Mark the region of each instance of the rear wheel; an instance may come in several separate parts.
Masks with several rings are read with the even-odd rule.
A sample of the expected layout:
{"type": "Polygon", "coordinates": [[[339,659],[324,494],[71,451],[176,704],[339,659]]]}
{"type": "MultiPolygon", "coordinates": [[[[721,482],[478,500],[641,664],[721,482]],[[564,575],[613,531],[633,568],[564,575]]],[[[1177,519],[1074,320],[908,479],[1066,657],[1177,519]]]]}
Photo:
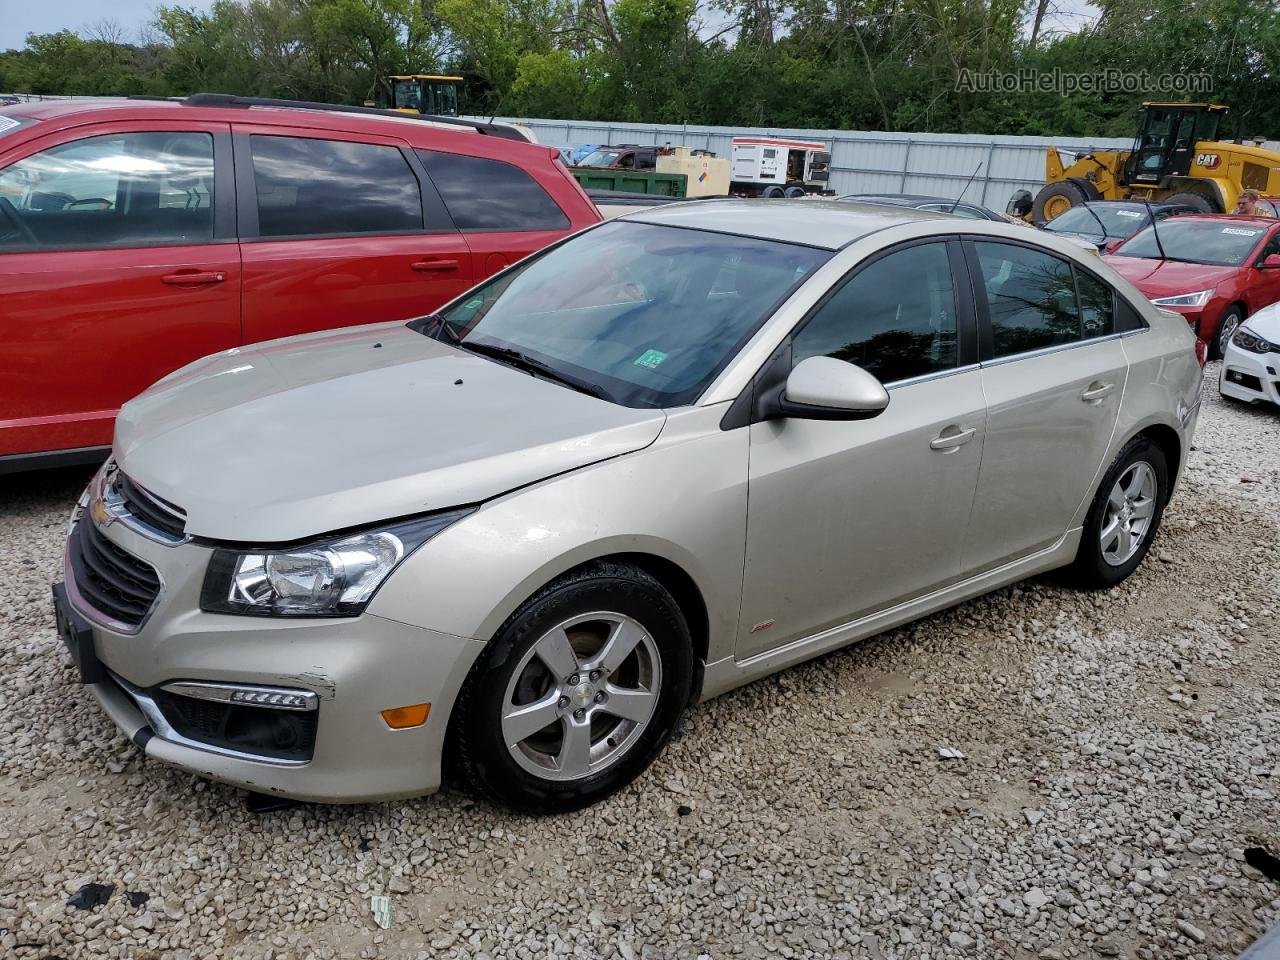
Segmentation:
{"type": "Polygon", "coordinates": [[[1162,450],[1147,437],[1138,436],[1123,447],[1104,476],[1086,518],[1074,566],[1075,575],[1082,586],[1093,589],[1109,588],[1123,581],[1141,564],[1157,532],[1168,495],[1168,463],[1162,450]]]}
{"type": "Polygon", "coordinates": [[[775,184],[764,189],[761,194],[762,198],[775,199],[785,198],[785,192],[783,187],[775,184]]]}
{"type": "Polygon", "coordinates": [[[807,192],[802,185],[793,184],[786,187],[784,193],[784,197],[788,199],[795,199],[805,197],[807,192]]]}
{"type": "Polygon", "coordinates": [[[1032,221],[1037,226],[1041,226],[1075,206],[1081,205],[1090,199],[1075,181],[1060,181],[1048,184],[1038,192],[1032,206],[1032,221]]]}
{"type": "Polygon", "coordinates": [[[691,645],[687,626],[674,599],[656,580],[637,568],[603,561],[560,579],[531,599],[506,623],[475,664],[459,696],[453,723],[454,748],[464,776],[475,790],[514,809],[542,813],[563,812],[583,807],[621,788],[642,772],[666,743],[689,696],[692,673],[691,645]]]}

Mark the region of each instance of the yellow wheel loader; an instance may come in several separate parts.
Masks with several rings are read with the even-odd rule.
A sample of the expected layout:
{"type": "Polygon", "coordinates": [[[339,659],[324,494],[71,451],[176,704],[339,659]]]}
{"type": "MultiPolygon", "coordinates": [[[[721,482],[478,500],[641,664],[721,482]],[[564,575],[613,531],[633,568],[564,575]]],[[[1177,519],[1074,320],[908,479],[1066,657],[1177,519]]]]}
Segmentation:
{"type": "Polygon", "coordinates": [[[1071,208],[1089,201],[1126,199],[1181,202],[1207,213],[1233,210],[1240,192],[1249,187],[1264,195],[1280,195],[1280,152],[1264,149],[1259,144],[1249,145],[1219,139],[1219,127],[1230,108],[1221,104],[1145,102],[1142,109],[1137,135],[1132,150],[1101,151],[1065,157],[1059,148],[1048,148],[1046,160],[1046,183],[1033,200],[1029,219],[1038,226],[1071,208]]]}

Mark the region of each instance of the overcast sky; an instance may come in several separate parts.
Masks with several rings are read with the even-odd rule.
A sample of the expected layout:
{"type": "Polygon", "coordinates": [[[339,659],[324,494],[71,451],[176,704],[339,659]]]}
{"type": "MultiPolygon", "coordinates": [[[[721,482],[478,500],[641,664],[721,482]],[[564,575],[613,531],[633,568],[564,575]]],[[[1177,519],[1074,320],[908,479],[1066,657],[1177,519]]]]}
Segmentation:
{"type": "MultiPolygon", "coordinates": [[[[108,19],[120,25],[127,41],[135,40],[153,17],[155,9],[167,0],[113,0],[108,3],[94,0],[0,0],[0,49],[21,48],[24,44],[26,35],[30,33],[54,33],[66,28],[80,33],[101,20],[108,19]]],[[[172,4],[178,1],[183,6],[207,9],[212,0],[168,0],[172,4]]]]}

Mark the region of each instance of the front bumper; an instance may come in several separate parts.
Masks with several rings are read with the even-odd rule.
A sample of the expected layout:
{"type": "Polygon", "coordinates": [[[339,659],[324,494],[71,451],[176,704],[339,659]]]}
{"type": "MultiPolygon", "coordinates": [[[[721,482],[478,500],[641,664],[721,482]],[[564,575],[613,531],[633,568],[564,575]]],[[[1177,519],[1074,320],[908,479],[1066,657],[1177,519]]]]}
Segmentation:
{"type": "Polygon", "coordinates": [[[1246,351],[1230,343],[1226,349],[1220,372],[1219,386],[1221,393],[1225,396],[1245,401],[1265,400],[1280,405],[1280,354],[1274,352],[1259,354],[1246,351]]]}
{"type": "Polygon", "coordinates": [[[154,566],[164,584],[150,613],[133,633],[96,610],[78,591],[69,555],[64,565],[68,605],[89,623],[95,653],[106,673],[88,687],[112,721],[150,756],[211,778],[251,790],[310,801],[356,802],[425,794],[439,789],[445,735],[454,699],[483,643],[372,615],[340,619],[279,619],[208,614],[199,610],[200,589],[211,550],[196,543],[165,546],[117,523],[97,529],[115,545],[154,566]],[[150,692],[183,681],[289,689],[315,694],[314,748],[307,759],[284,761],[263,754],[202,744],[182,735],[158,711],[150,692]],[[381,710],[424,702],[432,704],[425,725],[393,731],[382,719],[381,710]]]}

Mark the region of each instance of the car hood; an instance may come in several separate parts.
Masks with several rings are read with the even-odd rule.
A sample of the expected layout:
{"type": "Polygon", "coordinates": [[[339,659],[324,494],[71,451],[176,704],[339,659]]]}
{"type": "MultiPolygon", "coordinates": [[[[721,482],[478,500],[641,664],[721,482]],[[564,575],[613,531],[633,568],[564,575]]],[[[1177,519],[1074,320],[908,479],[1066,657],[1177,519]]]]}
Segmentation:
{"type": "Polygon", "coordinates": [[[1201,264],[1113,255],[1105,258],[1108,265],[1134,284],[1149,299],[1199,291],[1235,279],[1240,267],[1201,264]]]}
{"type": "Polygon", "coordinates": [[[1245,321],[1244,326],[1257,335],[1274,344],[1280,343],[1280,304],[1274,304],[1260,310],[1245,321]]]}
{"type": "Polygon", "coordinates": [[[480,501],[557,474],[643,448],[656,439],[666,418],[662,411],[633,409],[609,403],[416,333],[399,324],[383,324],[291,338],[215,354],[170,375],[124,406],[117,420],[115,456],[120,468],[139,484],[186,510],[189,535],[222,540],[265,543],[293,541],[332,531],[480,501]]]}
{"type": "Polygon", "coordinates": [[[1099,249],[1103,249],[1109,241],[1109,238],[1101,234],[1093,234],[1084,232],[1072,231],[1046,231],[1052,235],[1065,239],[1083,241],[1099,249]]]}

